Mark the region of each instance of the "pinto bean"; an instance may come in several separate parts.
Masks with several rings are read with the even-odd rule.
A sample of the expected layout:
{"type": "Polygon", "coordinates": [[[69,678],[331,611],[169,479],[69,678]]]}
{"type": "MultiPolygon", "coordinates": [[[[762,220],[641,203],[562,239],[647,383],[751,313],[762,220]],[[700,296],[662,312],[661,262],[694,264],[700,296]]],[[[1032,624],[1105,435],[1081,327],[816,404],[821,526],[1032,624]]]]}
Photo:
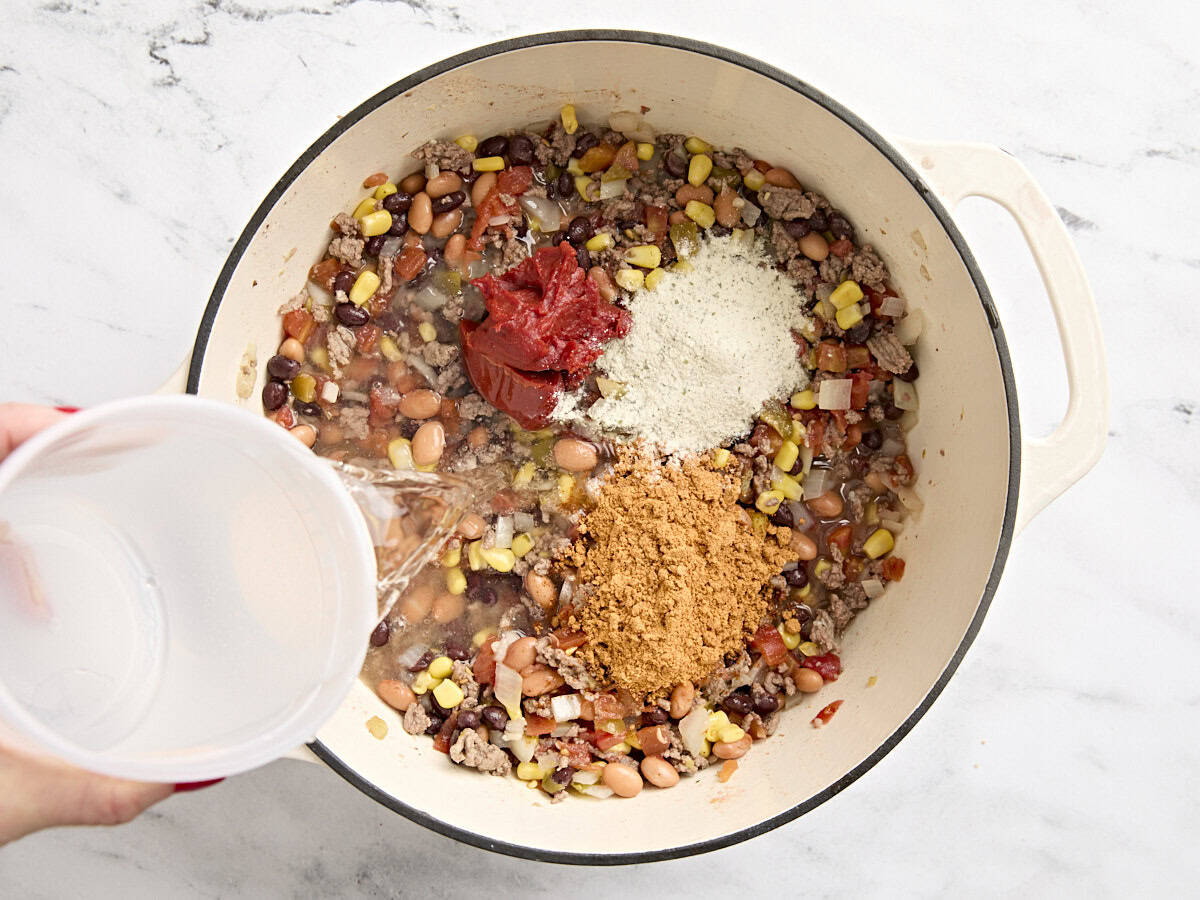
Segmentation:
{"type": "Polygon", "coordinates": [[[438,199],[462,188],[462,178],[456,173],[449,171],[444,171],[426,182],[425,191],[431,199],[438,199]]]}
{"type": "Polygon", "coordinates": [[[790,541],[790,547],[800,560],[809,561],[816,558],[817,554],[817,546],[811,537],[797,530],[793,530],[790,541]]]}
{"type": "Polygon", "coordinates": [[[689,682],[684,682],[675,686],[670,697],[670,716],[675,719],[681,719],[689,713],[693,704],[695,693],[694,685],[689,682]]]}
{"type": "Polygon", "coordinates": [[[439,461],[445,446],[445,429],[441,422],[434,420],[425,422],[417,431],[412,439],[412,450],[413,460],[416,465],[433,465],[439,461]]]}
{"type": "Polygon", "coordinates": [[[586,472],[594,469],[598,461],[598,451],[594,444],[574,438],[560,438],[554,445],[553,452],[556,463],[562,468],[570,472],[586,472]]]}
{"type": "Polygon", "coordinates": [[[764,175],[764,180],[768,184],[780,187],[795,189],[801,189],[801,184],[789,170],[779,167],[775,167],[768,170],[764,175]]]}
{"type": "Polygon", "coordinates": [[[631,798],[637,796],[643,788],[643,780],[637,771],[630,766],[615,763],[611,763],[605,767],[601,777],[602,783],[611,789],[618,796],[625,798],[631,798]]]}
{"type": "Polygon", "coordinates": [[[446,624],[460,617],[465,609],[465,597],[461,594],[453,594],[449,592],[444,592],[436,597],[432,604],[431,611],[433,620],[440,624],[446,624]]]}
{"type": "Polygon", "coordinates": [[[530,635],[520,638],[510,646],[503,661],[508,667],[520,672],[534,664],[536,660],[536,639],[530,635]]]}
{"type": "Polygon", "coordinates": [[[802,253],[809,259],[815,262],[821,262],[829,256],[829,246],[824,237],[816,231],[812,231],[799,239],[799,247],[802,253]]]}
{"type": "Polygon", "coordinates": [[[526,668],[522,674],[522,695],[532,697],[541,696],[554,690],[561,686],[564,682],[563,678],[551,669],[541,664],[535,664],[526,668]]]}
{"type": "Polygon", "coordinates": [[[399,189],[411,195],[414,195],[425,187],[426,181],[424,174],[419,172],[408,175],[399,182],[399,189]]]}
{"type": "Polygon", "coordinates": [[[408,418],[422,420],[430,418],[437,414],[440,408],[441,398],[439,394],[431,390],[423,389],[408,392],[401,396],[397,406],[400,413],[408,418]]]}
{"type": "Polygon", "coordinates": [[[553,582],[548,576],[537,573],[531,569],[524,578],[524,585],[526,590],[541,609],[548,612],[554,607],[558,593],[553,582]]]}
{"type": "Polygon", "coordinates": [[[434,237],[445,238],[452,234],[462,223],[464,216],[461,209],[456,209],[441,213],[433,217],[429,231],[434,237]]]}
{"type": "Polygon", "coordinates": [[[731,228],[738,224],[740,217],[740,210],[735,204],[737,194],[728,188],[724,188],[712,203],[717,222],[723,226],[731,228]]]}
{"type": "Polygon", "coordinates": [[[411,230],[418,234],[425,234],[429,232],[433,222],[432,200],[426,192],[422,191],[414,195],[408,215],[408,223],[411,230]]]}
{"type": "Polygon", "coordinates": [[[476,540],[483,536],[486,526],[484,520],[477,514],[471,513],[462,517],[459,522],[457,528],[459,534],[468,540],[476,540]]]}
{"type": "Polygon", "coordinates": [[[470,191],[470,197],[472,206],[478,208],[495,185],[498,177],[496,172],[488,172],[480,175],[472,185],[470,191]]]}
{"type": "Polygon", "coordinates": [[[806,501],[808,508],[816,515],[823,518],[834,518],[841,515],[845,505],[839,494],[833,491],[829,491],[806,501]]]}
{"type": "Polygon", "coordinates": [[[640,766],[642,775],[653,785],[663,789],[672,787],[679,783],[680,777],[676,769],[662,757],[657,755],[650,755],[643,759],[640,766]]]}
{"type": "Polygon", "coordinates": [[[706,185],[695,186],[690,184],[685,184],[678,189],[675,194],[676,203],[684,207],[688,202],[696,200],[709,205],[713,204],[714,198],[714,193],[712,189],[706,185]]]}
{"type": "Polygon", "coordinates": [[[739,759],[747,753],[752,743],[752,737],[748,734],[744,734],[739,740],[730,742],[717,741],[712,746],[712,753],[720,759],[739,759]]]}
{"type": "Polygon", "coordinates": [[[407,710],[417,698],[409,685],[401,681],[393,679],[387,679],[380,682],[376,689],[377,694],[389,705],[402,712],[407,710]]]}

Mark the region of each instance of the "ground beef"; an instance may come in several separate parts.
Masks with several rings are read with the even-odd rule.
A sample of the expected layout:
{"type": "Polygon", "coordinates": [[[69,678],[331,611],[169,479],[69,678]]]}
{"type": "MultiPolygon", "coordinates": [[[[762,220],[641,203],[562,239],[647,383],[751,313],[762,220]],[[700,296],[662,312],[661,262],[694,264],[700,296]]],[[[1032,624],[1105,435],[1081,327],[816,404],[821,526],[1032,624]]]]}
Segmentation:
{"type": "Polygon", "coordinates": [[[564,651],[552,646],[550,635],[539,638],[536,646],[538,659],[542,662],[556,670],[564,679],[568,685],[577,690],[596,690],[598,686],[588,672],[581,661],[564,651]]]}
{"type": "Polygon", "coordinates": [[[426,143],[412,152],[411,157],[425,163],[435,165],[441,170],[452,170],[464,175],[470,171],[474,158],[473,154],[452,141],[446,140],[434,140],[426,143]]]}
{"type": "Polygon", "coordinates": [[[839,592],[829,594],[829,612],[836,630],[839,635],[843,632],[850,622],[858,612],[867,607],[869,603],[862,585],[858,583],[852,583],[839,592]]]}
{"type": "Polygon", "coordinates": [[[657,146],[664,154],[668,152],[675,152],[682,156],[686,159],[688,155],[685,151],[683,146],[686,140],[686,136],[678,133],[661,133],[656,136],[655,142],[657,146]]]}
{"type": "Polygon", "coordinates": [[[522,707],[526,716],[537,716],[543,718],[553,718],[553,713],[551,703],[551,698],[547,696],[533,698],[527,698],[522,701],[522,707]]]}
{"type": "Polygon", "coordinates": [[[560,167],[565,167],[568,163],[576,144],[576,135],[567,135],[560,121],[555,120],[552,124],[548,136],[548,150],[538,154],[538,158],[543,164],[550,163],[560,167]]]}
{"type": "Polygon", "coordinates": [[[555,152],[548,140],[540,135],[526,132],[526,136],[532,141],[534,149],[534,153],[536,161],[540,166],[545,166],[553,163],[555,152]]]}
{"type": "Polygon", "coordinates": [[[394,260],[399,247],[392,254],[379,256],[376,268],[381,280],[378,292],[380,297],[389,297],[394,287],[394,260]]]}
{"type": "Polygon", "coordinates": [[[465,420],[470,421],[490,416],[493,410],[492,406],[478,394],[470,393],[458,400],[457,409],[458,415],[465,420]]]}
{"type": "Polygon", "coordinates": [[[369,432],[368,420],[369,416],[369,408],[361,406],[346,406],[341,409],[339,420],[347,437],[356,440],[363,440],[368,436],[369,432]]]}
{"type": "Polygon", "coordinates": [[[868,338],[867,347],[875,358],[880,367],[895,374],[903,374],[911,368],[913,361],[907,350],[898,338],[892,332],[885,332],[868,338]]]}
{"type": "Polygon", "coordinates": [[[421,355],[425,362],[436,368],[443,368],[458,357],[460,351],[458,345],[447,343],[440,343],[436,341],[431,341],[424,344],[421,348],[421,355]]]}
{"type": "Polygon", "coordinates": [[[340,325],[335,329],[331,329],[327,334],[326,342],[331,364],[336,371],[349,362],[356,345],[356,338],[354,332],[346,326],[340,325]]]}
{"type": "Polygon", "coordinates": [[[752,486],[756,496],[770,489],[772,476],[773,460],[767,456],[756,456],[753,461],[752,486]]]}
{"type": "Polygon", "coordinates": [[[281,316],[289,312],[302,308],[308,303],[309,297],[306,288],[289,299],[279,307],[278,312],[281,316]]]}
{"type": "Polygon", "coordinates": [[[637,199],[628,193],[624,196],[604,201],[601,205],[601,213],[604,219],[617,223],[634,222],[640,222],[644,217],[644,208],[637,199]]]}
{"type": "Polygon", "coordinates": [[[834,565],[817,577],[829,589],[836,590],[842,587],[845,583],[845,576],[841,565],[837,564],[840,561],[835,558],[838,552],[837,547],[831,547],[831,553],[834,557],[834,565]]]}
{"type": "Polygon", "coordinates": [[[403,728],[407,733],[415,735],[423,734],[433,721],[419,702],[413,702],[403,716],[403,728]]]}
{"type": "Polygon", "coordinates": [[[821,281],[830,284],[837,285],[847,278],[849,266],[847,261],[831,253],[820,264],[818,269],[821,281]]]}
{"type": "Polygon", "coordinates": [[[767,673],[763,680],[763,684],[768,693],[775,695],[783,694],[787,696],[795,695],[796,689],[794,681],[790,676],[778,671],[772,671],[767,673]]]}
{"type": "Polygon", "coordinates": [[[328,256],[333,257],[352,267],[356,268],[362,265],[363,259],[362,255],[366,241],[361,237],[349,235],[341,235],[331,240],[327,252],[328,256]]]}
{"type": "Polygon", "coordinates": [[[529,249],[525,242],[514,236],[504,238],[501,248],[499,267],[502,271],[506,271],[514,267],[529,256],[529,249]]]}
{"type": "MultiPolygon", "coordinates": [[[[456,358],[439,371],[433,386],[436,391],[444,396],[449,394],[454,390],[466,383],[466,377],[465,370],[461,362],[456,358]]],[[[454,350],[459,350],[451,345],[454,350]]]]}
{"type": "Polygon", "coordinates": [[[751,658],[746,651],[742,650],[736,662],[731,665],[719,670],[711,676],[702,689],[703,696],[717,704],[735,690],[735,683],[748,673],[751,667],[751,658]]]}
{"type": "Polygon", "coordinates": [[[765,185],[758,193],[758,204],[767,215],[774,219],[791,220],[810,218],[816,210],[816,205],[810,195],[798,189],[779,187],[772,185],[765,185]]]}
{"type": "Polygon", "coordinates": [[[876,289],[882,289],[888,273],[884,264],[871,245],[863,245],[851,255],[850,260],[851,278],[860,283],[876,289]]]}
{"type": "Polygon", "coordinates": [[[861,521],[866,502],[870,499],[872,492],[871,488],[864,483],[858,485],[847,492],[847,501],[850,512],[850,518],[854,521],[861,521]]]}
{"type": "Polygon", "coordinates": [[[507,776],[511,771],[511,762],[504,750],[482,739],[474,729],[463,729],[450,749],[449,755],[452,761],[465,767],[474,768],[483,773],[501,776],[507,776]]]}
{"type": "Polygon", "coordinates": [[[670,729],[669,747],[661,755],[669,762],[682,774],[693,774],[708,765],[708,760],[704,757],[694,757],[685,749],[678,732],[677,726],[672,725],[670,729]]]}
{"type": "Polygon", "coordinates": [[[454,661],[450,678],[463,691],[464,697],[459,708],[464,710],[473,708],[478,705],[481,692],[481,688],[474,676],[471,667],[466,662],[454,661]]]}
{"type": "Polygon", "coordinates": [[[797,282],[807,300],[812,300],[819,278],[817,269],[813,262],[802,255],[790,259],[786,266],[786,273],[797,282]]]}
{"type": "Polygon", "coordinates": [[[670,205],[674,196],[656,181],[638,176],[633,176],[627,183],[627,193],[633,196],[636,200],[645,205],[661,206],[665,207],[670,205]]]}
{"type": "Polygon", "coordinates": [[[817,644],[822,653],[838,652],[839,646],[837,639],[837,633],[832,619],[828,611],[822,609],[815,612],[810,634],[810,639],[817,644]]]}
{"type": "Polygon", "coordinates": [[[792,237],[781,222],[775,221],[770,223],[769,236],[769,243],[776,259],[784,264],[801,253],[798,240],[792,237]]]}

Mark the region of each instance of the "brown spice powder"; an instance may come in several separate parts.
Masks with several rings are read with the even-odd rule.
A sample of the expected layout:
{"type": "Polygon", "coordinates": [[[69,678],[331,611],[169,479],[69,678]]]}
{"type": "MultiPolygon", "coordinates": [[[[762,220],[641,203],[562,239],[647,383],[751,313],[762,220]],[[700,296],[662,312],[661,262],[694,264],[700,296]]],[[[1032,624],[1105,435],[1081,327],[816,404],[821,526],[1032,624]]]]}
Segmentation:
{"type": "Polygon", "coordinates": [[[590,637],[577,654],[599,682],[628,689],[636,695],[662,693],[678,683],[701,680],[722,664],[724,657],[738,653],[766,611],[766,582],[796,555],[787,547],[791,530],[769,527],[763,538],[753,532],[746,512],[737,505],[738,484],[731,474],[713,469],[707,461],[659,462],[626,455],[601,486],[596,506],[584,515],[579,527],[582,537],[567,554],[566,561],[578,568],[583,598],[571,614],[570,623],[590,637]]]}

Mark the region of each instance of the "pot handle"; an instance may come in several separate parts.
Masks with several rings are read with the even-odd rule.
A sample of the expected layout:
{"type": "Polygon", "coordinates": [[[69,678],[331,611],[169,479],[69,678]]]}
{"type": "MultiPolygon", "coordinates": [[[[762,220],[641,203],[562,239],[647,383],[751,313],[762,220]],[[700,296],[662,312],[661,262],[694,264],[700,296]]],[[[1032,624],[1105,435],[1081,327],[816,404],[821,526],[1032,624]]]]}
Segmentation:
{"type": "Polygon", "coordinates": [[[1015,531],[1019,533],[1037,514],[1096,465],[1106,444],[1109,409],[1109,387],[1104,348],[1095,301],[1068,231],[1051,203],[1022,162],[999,148],[988,144],[899,140],[899,145],[944,204],[951,209],[968,196],[982,196],[1004,207],[1020,227],[1043,280],[1056,322],[1064,357],[1070,398],[1063,421],[1046,439],[1022,439],[1021,482],[1015,531]]]}

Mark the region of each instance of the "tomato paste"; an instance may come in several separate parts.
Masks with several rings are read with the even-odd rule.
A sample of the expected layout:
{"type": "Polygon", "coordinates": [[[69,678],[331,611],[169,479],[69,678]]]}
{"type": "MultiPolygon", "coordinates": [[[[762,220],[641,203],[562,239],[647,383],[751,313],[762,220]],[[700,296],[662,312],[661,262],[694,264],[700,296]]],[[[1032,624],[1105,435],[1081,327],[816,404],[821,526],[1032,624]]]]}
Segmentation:
{"type": "Polygon", "coordinates": [[[517,420],[527,430],[544,427],[564,390],[577,386],[587,375],[606,342],[626,335],[630,326],[630,313],[601,298],[597,288],[579,265],[574,248],[564,241],[557,247],[544,248],[498,277],[490,273],[472,282],[482,292],[489,315],[480,323],[460,321],[460,334],[467,373],[475,387],[485,399],[517,420]]]}

